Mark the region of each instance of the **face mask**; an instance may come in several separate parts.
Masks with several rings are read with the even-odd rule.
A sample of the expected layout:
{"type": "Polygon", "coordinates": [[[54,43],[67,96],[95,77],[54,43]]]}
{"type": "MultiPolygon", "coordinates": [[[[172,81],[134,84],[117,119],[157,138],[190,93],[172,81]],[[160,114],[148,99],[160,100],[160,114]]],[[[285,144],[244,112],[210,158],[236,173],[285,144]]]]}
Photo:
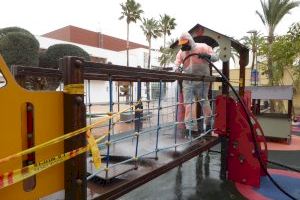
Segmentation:
{"type": "Polygon", "coordinates": [[[191,50],[191,46],[187,45],[183,45],[181,48],[182,51],[190,51],[191,50]]]}

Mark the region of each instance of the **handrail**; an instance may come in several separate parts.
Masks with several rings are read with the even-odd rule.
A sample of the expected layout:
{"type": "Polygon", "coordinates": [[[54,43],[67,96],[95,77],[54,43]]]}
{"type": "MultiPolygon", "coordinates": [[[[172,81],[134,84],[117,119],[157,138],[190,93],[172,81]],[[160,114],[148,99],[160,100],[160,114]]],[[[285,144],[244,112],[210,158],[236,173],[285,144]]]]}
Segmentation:
{"type": "MultiPolygon", "coordinates": [[[[205,81],[206,82],[220,82],[223,80],[219,77],[213,76],[202,76],[191,74],[180,73],[170,72],[159,70],[146,69],[133,67],[128,67],[117,65],[106,64],[83,61],[82,64],[84,67],[84,79],[91,80],[108,80],[108,75],[110,75],[113,81],[123,81],[136,82],[138,78],[143,82],[158,82],[161,80],[164,82],[173,82],[177,80],[205,81]]],[[[23,66],[16,65],[12,67],[12,72],[14,76],[22,76],[26,75],[35,76],[40,76],[55,77],[62,78],[62,70],[58,69],[23,66]]]]}
{"type": "Polygon", "coordinates": [[[100,63],[96,63],[83,61],[82,64],[84,67],[84,73],[90,74],[106,76],[107,81],[108,75],[112,76],[113,80],[116,78],[127,80],[125,79],[131,79],[135,80],[139,79],[143,82],[159,82],[160,80],[164,81],[168,81],[172,82],[176,80],[187,80],[196,81],[217,82],[221,82],[220,77],[210,76],[201,76],[193,74],[177,73],[158,70],[147,69],[132,67],[126,67],[118,65],[106,64],[100,63]]]}

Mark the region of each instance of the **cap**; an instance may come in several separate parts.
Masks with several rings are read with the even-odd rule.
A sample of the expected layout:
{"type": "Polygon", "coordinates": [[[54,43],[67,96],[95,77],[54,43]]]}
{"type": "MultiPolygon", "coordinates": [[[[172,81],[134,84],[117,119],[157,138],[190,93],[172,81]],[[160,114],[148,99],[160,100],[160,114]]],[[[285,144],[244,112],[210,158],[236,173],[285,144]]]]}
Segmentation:
{"type": "Polygon", "coordinates": [[[179,43],[177,44],[182,45],[186,44],[190,41],[188,39],[179,39],[179,43]]]}

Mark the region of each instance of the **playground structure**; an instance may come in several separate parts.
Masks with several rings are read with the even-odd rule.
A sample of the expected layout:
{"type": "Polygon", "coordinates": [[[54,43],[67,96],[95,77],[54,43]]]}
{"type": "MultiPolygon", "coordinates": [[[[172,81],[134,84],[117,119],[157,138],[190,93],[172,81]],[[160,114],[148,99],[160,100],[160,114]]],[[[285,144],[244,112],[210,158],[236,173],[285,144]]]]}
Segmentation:
{"type": "MultiPolygon", "coordinates": [[[[2,58],[0,63],[1,71],[6,81],[6,85],[0,89],[1,107],[2,114],[0,118],[2,134],[0,159],[0,189],[0,196],[6,199],[31,199],[47,197],[54,199],[58,197],[68,199],[114,199],[129,191],[179,165],[220,142],[221,146],[221,171],[219,175],[223,178],[258,187],[260,183],[260,178],[264,173],[257,157],[262,157],[265,162],[267,150],[261,128],[252,114],[254,133],[253,135],[245,115],[241,103],[228,96],[229,88],[222,77],[206,76],[200,76],[153,70],[135,68],[89,62],[75,57],[65,57],[61,62],[60,70],[48,69],[17,67],[12,70],[16,78],[27,74],[35,76],[61,76],[64,84],[63,91],[51,92],[43,92],[27,91],[17,85],[2,58]],[[210,117],[213,129],[206,130],[201,134],[195,137],[190,134],[186,137],[181,137],[177,127],[184,122],[179,119],[177,114],[179,108],[182,104],[178,102],[178,88],[172,97],[161,98],[163,82],[175,83],[176,80],[185,80],[215,82],[223,82],[222,89],[222,95],[215,99],[201,100],[190,102],[191,104],[209,100],[215,111],[210,117]],[[84,80],[103,80],[108,81],[109,89],[109,109],[102,113],[97,113],[91,102],[84,102],[84,80]],[[115,104],[112,93],[114,81],[125,81],[137,86],[136,98],[131,100],[130,105],[126,105],[123,109],[118,107],[120,103],[115,104]],[[154,100],[144,100],[142,96],[142,82],[156,82],[159,86],[158,98],[154,100]],[[120,114],[131,110],[135,116],[132,123],[133,128],[129,132],[116,134],[114,130],[126,123],[119,120],[120,114]],[[142,125],[143,113],[152,111],[148,126],[142,125]],[[35,177],[29,191],[24,191],[24,186],[30,175],[35,177]],[[97,169],[97,159],[100,155],[95,150],[95,143],[100,150],[102,163],[101,167],[97,169]],[[258,152],[254,151],[255,143],[262,143],[263,149],[259,145],[258,152]],[[169,116],[173,112],[173,119],[164,119],[163,115],[169,116]],[[206,136],[213,131],[219,136],[206,136]],[[91,148],[91,157],[86,153],[91,148]],[[96,140],[89,134],[91,130],[96,140]],[[64,162],[64,165],[55,165],[64,162]]],[[[223,62],[222,72],[228,77],[229,73],[229,62],[231,47],[235,48],[240,54],[240,71],[239,94],[244,97],[245,73],[245,67],[248,62],[248,49],[234,40],[200,25],[196,25],[190,32],[197,42],[204,42],[213,47],[220,46],[220,58],[223,62]]],[[[197,116],[199,121],[204,120],[204,116],[197,116]]]]}

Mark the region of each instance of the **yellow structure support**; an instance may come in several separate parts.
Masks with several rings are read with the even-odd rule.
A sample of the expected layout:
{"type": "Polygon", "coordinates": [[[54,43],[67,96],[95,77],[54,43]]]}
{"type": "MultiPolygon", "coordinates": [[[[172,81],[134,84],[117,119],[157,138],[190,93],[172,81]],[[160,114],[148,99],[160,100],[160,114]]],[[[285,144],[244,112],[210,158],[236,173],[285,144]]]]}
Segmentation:
{"type": "MultiPolygon", "coordinates": [[[[33,107],[34,130],[33,131],[34,144],[37,145],[59,136],[64,133],[63,114],[63,93],[52,91],[29,91],[19,86],[10,72],[2,57],[0,55],[0,71],[4,77],[6,85],[0,89],[0,158],[19,152],[27,148],[27,135],[26,106],[29,102],[33,107]]],[[[59,191],[64,189],[64,171],[63,164],[59,164],[36,175],[35,182],[30,190],[25,191],[26,180],[0,190],[0,195],[1,199],[10,200],[26,200],[37,199],[59,191]]],[[[63,143],[59,143],[42,149],[35,152],[35,162],[39,162],[63,153],[63,143]]],[[[22,168],[23,166],[23,161],[28,156],[21,158],[13,159],[7,162],[0,164],[0,174],[22,168]]]]}

